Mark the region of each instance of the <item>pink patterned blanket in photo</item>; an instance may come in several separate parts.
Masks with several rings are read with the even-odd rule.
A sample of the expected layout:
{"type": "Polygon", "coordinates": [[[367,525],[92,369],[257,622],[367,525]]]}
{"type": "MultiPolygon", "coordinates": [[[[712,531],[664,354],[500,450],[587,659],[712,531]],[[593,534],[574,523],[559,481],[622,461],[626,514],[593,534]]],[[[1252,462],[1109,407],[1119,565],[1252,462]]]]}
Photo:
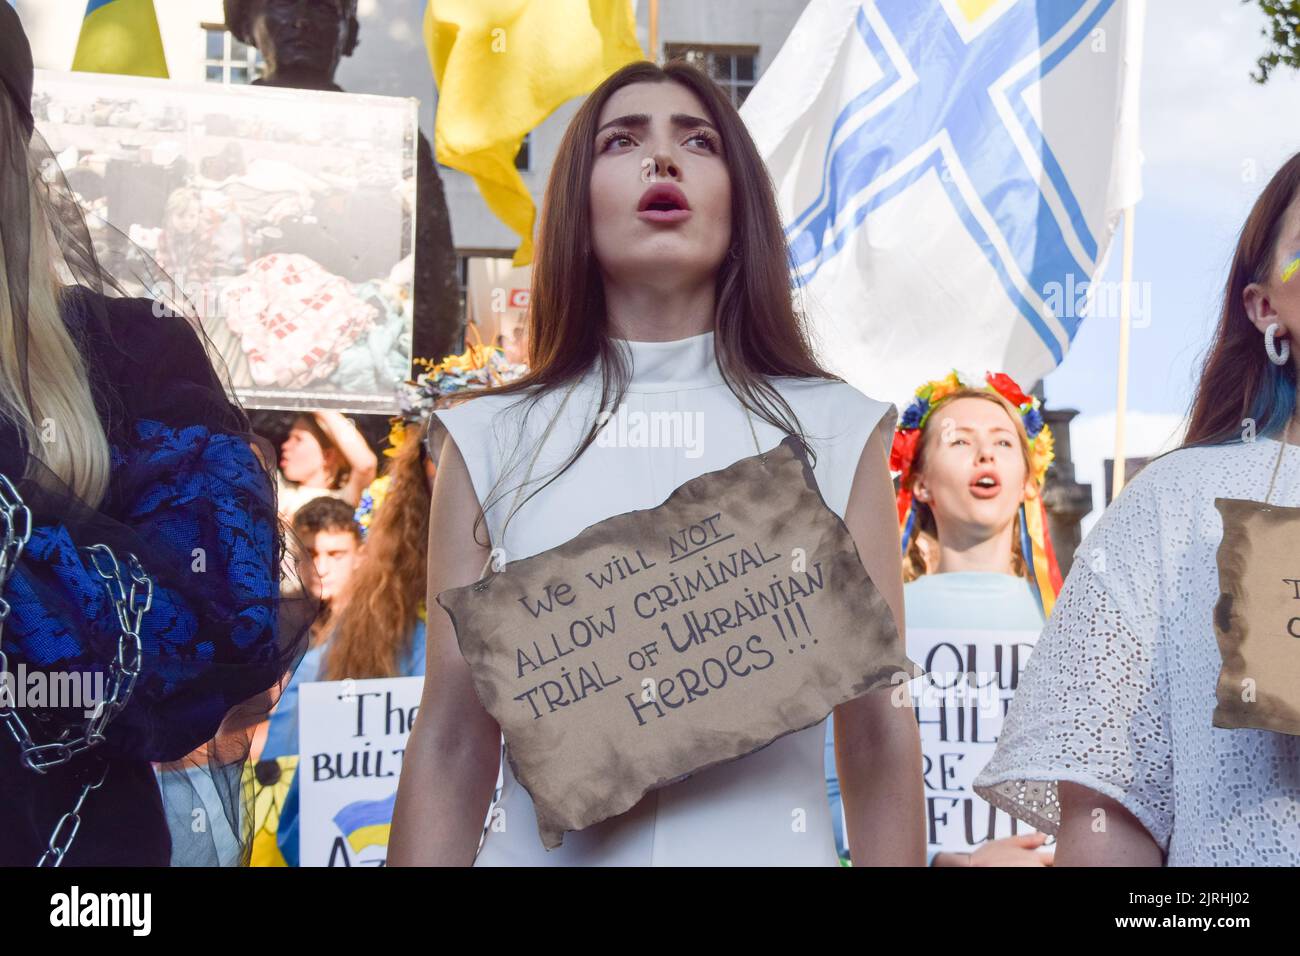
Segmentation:
{"type": "Polygon", "coordinates": [[[240,339],[255,384],[260,387],[302,388],[328,378],[337,370],[340,354],[367,333],[379,318],[376,308],[354,295],[350,282],[325,270],[313,260],[300,254],[272,254],[253,261],[243,274],[231,280],[222,290],[227,325],[240,339]]]}

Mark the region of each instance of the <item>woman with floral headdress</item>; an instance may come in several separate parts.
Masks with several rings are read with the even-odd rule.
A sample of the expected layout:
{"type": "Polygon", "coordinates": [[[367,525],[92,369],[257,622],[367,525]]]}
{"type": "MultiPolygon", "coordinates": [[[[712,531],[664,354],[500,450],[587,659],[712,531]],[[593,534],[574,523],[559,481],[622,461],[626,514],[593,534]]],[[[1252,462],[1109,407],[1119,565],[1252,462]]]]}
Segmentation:
{"type": "Polygon", "coordinates": [[[891,469],[899,473],[898,510],[902,533],[908,656],[928,672],[911,687],[922,736],[928,848],[930,865],[1047,865],[1051,856],[1038,849],[1045,839],[973,794],[970,782],[992,753],[1003,711],[1061,584],[1047,531],[1041,491],[1052,456],[1052,434],[1042,417],[1039,399],[1026,394],[1005,374],[988,374],[982,383],[969,382],[954,372],[921,386],[899,420],[891,451],[891,469]],[[923,554],[918,543],[922,534],[932,546],[923,554]]]}

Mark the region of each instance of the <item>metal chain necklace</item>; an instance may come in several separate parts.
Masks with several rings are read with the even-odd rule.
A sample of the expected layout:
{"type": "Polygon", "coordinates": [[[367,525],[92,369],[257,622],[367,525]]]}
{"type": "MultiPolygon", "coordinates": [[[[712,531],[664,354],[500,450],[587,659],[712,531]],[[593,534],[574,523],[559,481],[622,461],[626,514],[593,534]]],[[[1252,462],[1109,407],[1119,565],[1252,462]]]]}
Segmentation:
{"type": "MultiPolygon", "coordinates": [[[[18,745],[22,763],[33,772],[44,774],[51,768],[69,763],[76,755],[102,744],[107,726],[128,703],[141,669],[141,649],[140,626],[152,603],[153,583],[134,554],[126,554],[129,588],[120,563],[109,545],[97,544],[80,549],[103,580],[116,611],[120,628],[116,654],[108,666],[108,692],[96,703],[80,735],[73,737],[73,728],[66,728],[50,743],[38,744],[16,708],[16,699],[11,698],[8,660],[3,651],[3,627],[11,609],[2,593],[31,535],[31,513],[8,478],[0,473],[0,528],[4,532],[0,545],[0,718],[18,745]]],[[[37,865],[60,866],[79,830],[81,809],[90,792],[102,787],[110,765],[96,754],[72,809],[60,818],[37,865]]]]}

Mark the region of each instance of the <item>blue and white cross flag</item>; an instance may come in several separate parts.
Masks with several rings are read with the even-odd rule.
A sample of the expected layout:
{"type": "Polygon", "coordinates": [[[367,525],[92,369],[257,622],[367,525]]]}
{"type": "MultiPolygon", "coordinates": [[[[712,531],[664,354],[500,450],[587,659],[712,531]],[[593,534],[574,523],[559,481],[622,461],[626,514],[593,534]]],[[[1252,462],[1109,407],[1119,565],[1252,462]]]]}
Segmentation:
{"type": "Polygon", "coordinates": [[[1061,362],[1088,311],[1121,213],[1141,196],[1137,119],[1144,0],[812,0],[740,111],[774,179],[792,258],[792,273],[806,285],[805,306],[822,363],[871,396],[902,403],[917,385],[952,369],[1008,372],[1027,388],[1061,362]]]}

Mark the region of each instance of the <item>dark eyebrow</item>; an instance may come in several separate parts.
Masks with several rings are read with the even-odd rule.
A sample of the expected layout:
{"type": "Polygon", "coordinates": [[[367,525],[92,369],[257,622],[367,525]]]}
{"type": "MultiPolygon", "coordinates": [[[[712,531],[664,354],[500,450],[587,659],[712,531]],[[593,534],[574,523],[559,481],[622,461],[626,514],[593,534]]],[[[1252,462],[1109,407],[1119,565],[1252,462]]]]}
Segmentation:
{"type": "MultiPolygon", "coordinates": [[[[640,113],[638,114],[629,114],[612,120],[603,125],[597,130],[597,134],[612,126],[624,126],[637,129],[643,128],[649,125],[650,119],[648,114],[640,113]]],[[[704,126],[717,132],[716,127],[706,119],[688,114],[674,113],[670,118],[673,125],[678,128],[684,128],[704,126]]]]}

